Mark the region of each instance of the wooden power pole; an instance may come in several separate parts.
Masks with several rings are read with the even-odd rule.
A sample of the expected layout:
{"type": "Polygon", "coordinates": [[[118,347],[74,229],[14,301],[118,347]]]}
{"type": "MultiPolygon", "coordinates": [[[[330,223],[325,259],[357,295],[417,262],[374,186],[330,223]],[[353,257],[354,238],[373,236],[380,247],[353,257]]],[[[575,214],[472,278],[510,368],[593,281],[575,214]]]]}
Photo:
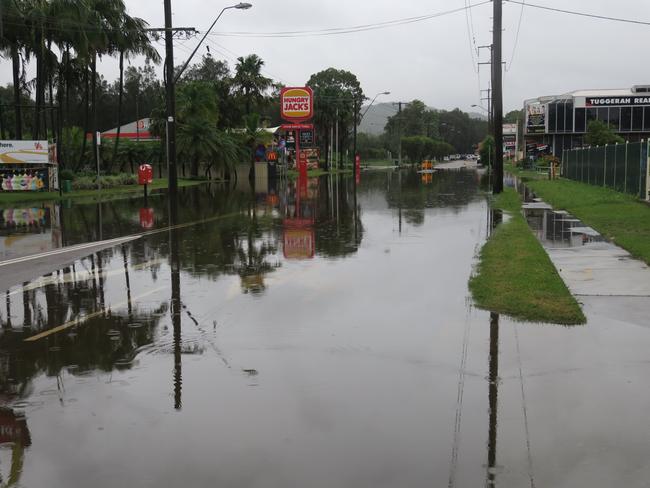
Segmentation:
{"type": "Polygon", "coordinates": [[[502,73],[502,0],[493,0],[493,38],[492,61],[493,86],[492,87],[492,109],[493,115],[492,120],[494,133],[495,147],[494,175],[493,186],[493,193],[496,194],[503,192],[503,94],[502,90],[503,86],[502,73]]]}
{"type": "Polygon", "coordinates": [[[170,198],[175,198],[177,193],[176,141],[175,100],[173,42],[171,0],[164,0],[165,32],[166,58],[165,74],[166,90],[166,128],[167,150],[168,172],[168,186],[170,198]]]}

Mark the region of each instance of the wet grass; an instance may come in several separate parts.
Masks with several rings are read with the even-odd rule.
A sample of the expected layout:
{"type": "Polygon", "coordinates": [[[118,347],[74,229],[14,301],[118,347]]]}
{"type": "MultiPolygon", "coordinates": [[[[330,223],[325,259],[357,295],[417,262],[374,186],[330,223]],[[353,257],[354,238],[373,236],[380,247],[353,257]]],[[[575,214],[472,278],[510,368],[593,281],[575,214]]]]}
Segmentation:
{"type": "MultiPolygon", "coordinates": [[[[132,193],[143,193],[143,187],[139,185],[125,185],[101,190],[101,194],[98,190],[77,190],[59,195],[59,191],[27,192],[0,192],[0,204],[50,201],[74,199],[84,199],[88,200],[99,199],[106,200],[116,195],[122,195],[132,193]]],[[[155,181],[148,188],[150,195],[161,189],[167,189],[167,179],[162,178],[155,181]]],[[[178,179],[178,187],[192,186],[207,182],[203,180],[194,180],[178,179]]]]}
{"type": "Polygon", "coordinates": [[[481,251],[477,272],[470,280],[469,286],[477,307],[508,315],[516,319],[533,322],[542,322],[569,325],[584,324],[586,320],[581,308],[564,283],[544,249],[534,236],[520,211],[521,201],[517,191],[508,188],[493,201],[493,208],[501,209],[509,214],[509,218],[497,227],[481,251]]]}
{"type": "MultiPolygon", "coordinates": [[[[316,177],[332,174],[332,175],[337,174],[352,174],[352,170],[348,168],[349,169],[331,169],[333,170],[316,169],[308,170],[307,175],[309,178],[316,177]]],[[[287,177],[294,179],[299,176],[299,171],[295,170],[287,170],[287,177]]]]}
{"type": "Polygon", "coordinates": [[[605,188],[564,179],[550,181],[538,180],[530,180],[525,182],[538,196],[558,210],[566,210],[599,232],[607,238],[628,251],[635,257],[650,264],[650,206],[640,201],[634,196],[621,193],[605,188]]]}

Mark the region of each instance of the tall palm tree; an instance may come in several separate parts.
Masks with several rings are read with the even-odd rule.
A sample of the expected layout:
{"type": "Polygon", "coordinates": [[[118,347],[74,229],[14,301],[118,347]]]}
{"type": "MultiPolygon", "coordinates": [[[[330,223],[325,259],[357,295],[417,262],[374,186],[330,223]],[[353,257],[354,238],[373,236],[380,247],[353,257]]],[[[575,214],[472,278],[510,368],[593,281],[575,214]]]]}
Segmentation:
{"type": "Polygon", "coordinates": [[[3,35],[0,39],[0,50],[3,54],[11,56],[13,80],[15,124],[15,138],[19,140],[22,139],[21,83],[21,64],[20,53],[26,41],[26,23],[23,11],[26,7],[24,1],[17,0],[9,2],[2,0],[3,30],[3,35]]]}
{"type": "Polygon", "coordinates": [[[233,80],[236,91],[244,97],[246,108],[246,114],[250,114],[253,100],[261,100],[265,91],[272,85],[272,80],[262,75],[261,70],[265,62],[254,53],[245,57],[239,57],[238,62],[235,68],[235,75],[233,80]]]}
{"type": "Polygon", "coordinates": [[[114,36],[116,47],[119,53],[119,86],[117,116],[117,134],[115,140],[113,154],[113,159],[115,161],[118,151],[121,127],[121,116],[124,88],[124,60],[137,55],[144,55],[148,61],[150,60],[157,64],[161,59],[157,51],[153,46],[145,30],[148,24],[143,20],[139,18],[131,17],[125,13],[122,17],[120,27],[114,36]]]}
{"type": "Polygon", "coordinates": [[[110,55],[115,52],[116,44],[113,37],[120,27],[121,20],[127,11],[123,0],[87,0],[87,12],[85,30],[88,41],[88,51],[87,56],[89,61],[91,74],[90,87],[90,98],[92,110],[92,124],[93,156],[97,166],[97,139],[96,134],[98,129],[96,92],[97,78],[97,58],[106,55],[110,55]]]}

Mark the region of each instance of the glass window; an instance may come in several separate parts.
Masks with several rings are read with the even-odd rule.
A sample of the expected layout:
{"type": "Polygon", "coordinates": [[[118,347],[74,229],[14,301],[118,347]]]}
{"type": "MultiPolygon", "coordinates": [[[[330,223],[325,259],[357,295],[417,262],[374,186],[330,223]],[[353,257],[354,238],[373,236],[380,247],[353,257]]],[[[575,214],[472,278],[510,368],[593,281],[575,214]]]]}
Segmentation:
{"type": "Polygon", "coordinates": [[[565,112],[566,104],[564,103],[558,103],[557,106],[557,132],[564,132],[565,128],[565,112]]]}
{"type": "Polygon", "coordinates": [[[579,133],[586,131],[585,119],[586,115],[586,108],[577,108],[575,111],[575,132],[579,133]]]}
{"type": "Polygon", "coordinates": [[[608,122],[609,116],[609,108],[607,107],[601,107],[597,109],[597,114],[598,120],[602,121],[606,123],[608,122]]]}
{"type": "Polygon", "coordinates": [[[633,107],[632,116],[632,131],[643,131],[643,107],[633,107]]]}
{"type": "Polygon", "coordinates": [[[631,131],[632,123],[631,125],[632,113],[632,107],[621,107],[621,118],[620,131],[627,132],[631,131]]]}
{"type": "Polygon", "coordinates": [[[573,112],[574,107],[572,103],[568,103],[566,104],[565,115],[565,131],[568,132],[573,132],[573,112]]]}
{"type": "Polygon", "coordinates": [[[556,122],[557,112],[557,104],[555,103],[551,103],[547,106],[549,107],[549,111],[548,118],[549,116],[548,127],[548,131],[552,133],[552,132],[556,132],[556,128],[557,126],[556,122]]]}
{"type": "Polygon", "coordinates": [[[586,129],[587,131],[589,127],[589,123],[592,121],[597,120],[598,110],[597,108],[589,108],[587,109],[586,118],[586,129]]]}
{"type": "Polygon", "coordinates": [[[612,128],[616,131],[619,131],[620,123],[620,107],[611,107],[609,110],[609,117],[608,122],[612,128]]]}
{"type": "Polygon", "coordinates": [[[645,108],[644,106],[644,130],[646,131],[650,131],[650,106],[646,106],[645,108]]]}

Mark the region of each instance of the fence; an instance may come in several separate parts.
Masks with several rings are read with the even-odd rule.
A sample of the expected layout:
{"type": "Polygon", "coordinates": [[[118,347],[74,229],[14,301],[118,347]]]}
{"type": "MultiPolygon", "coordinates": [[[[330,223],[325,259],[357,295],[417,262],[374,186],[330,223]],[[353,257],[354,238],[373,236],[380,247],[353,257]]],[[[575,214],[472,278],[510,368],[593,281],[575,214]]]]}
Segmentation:
{"type": "Polygon", "coordinates": [[[567,178],[589,184],[607,187],[617,191],[637,195],[644,200],[649,198],[648,178],[649,140],[640,142],[608,145],[580,149],[564,150],[562,156],[562,175],[567,178]]]}

